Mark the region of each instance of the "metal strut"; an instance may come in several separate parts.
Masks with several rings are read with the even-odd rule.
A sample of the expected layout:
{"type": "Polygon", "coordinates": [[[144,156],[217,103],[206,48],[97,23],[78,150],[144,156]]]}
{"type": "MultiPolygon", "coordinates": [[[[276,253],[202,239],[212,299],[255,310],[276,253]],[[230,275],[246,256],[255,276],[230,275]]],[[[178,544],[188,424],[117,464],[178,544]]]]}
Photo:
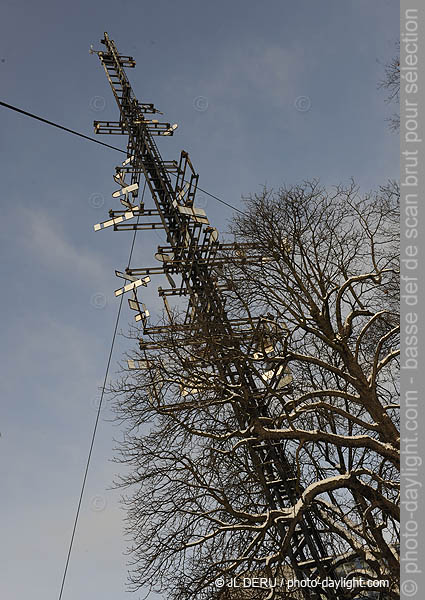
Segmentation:
{"type": "MultiPolygon", "coordinates": [[[[194,206],[198,178],[186,152],[182,152],[180,162],[163,162],[153,136],[172,135],[177,126],[148,119],[144,116],[159,113],[153,104],[140,103],[135,96],[124,69],[136,67],[134,59],[129,56],[120,56],[114,43],[106,33],[101,41],[107,50],[96,52],[106,73],[120,112],[120,121],[95,122],[95,133],[122,134],[128,135],[127,158],[114,178],[122,187],[113,197],[122,196],[121,202],[127,210],[110,211],[110,220],[94,226],[96,231],[112,225],[114,229],[164,229],[168,246],[159,247],[156,258],[164,264],[159,268],[131,269],[118,275],[128,279],[129,283],[115,293],[134,292],[129,307],[137,311],[136,320],[141,321],[147,333],[164,331],[164,327],[148,328],[148,310],[137,301],[136,288],[149,280],[149,274],[163,273],[167,275],[172,287],[168,290],[159,289],[167,310],[167,294],[189,295],[189,305],[185,323],[182,327],[195,328],[214,339],[238,339],[238,329],[243,322],[230,319],[226,313],[224,292],[218,284],[214,269],[226,262],[223,253],[236,246],[218,243],[218,231],[209,225],[205,211],[194,206]],[[140,180],[143,173],[155,205],[155,209],[145,210],[143,205],[136,205],[140,180]],[[155,217],[160,220],[154,223],[120,224],[136,216],[155,217]],[[182,282],[177,289],[171,276],[174,272],[180,276],[182,282]],[[176,185],[172,184],[169,172],[177,174],[176,185]],[[131,181],[124,182],[124,175],[131,175],[131,181]]],[[[281,443],[276,441],[251,442],[248,447],[252,463],[256,471],[266,499],[271,509],[284,509],[293,505],[303,492],[296,485],[296,476],[281,443]]],[[[311,507],[306,510],[294,533],[288,553],[292,568],[298,578],[332,577],[333,572],[331,564],[334,556],[329,556],[321,536],[319,515],[311,507]]],[[[231,360],[223,356],[222,367],[223,375],[230,383],[237,384],[249,392],[246,396],[252,398],[251,413],[263,417],[269,417],[267,402],[261,402],[261,391],[251,372],[250,362],[240,357],[231,360]]],[[[343,590],[316,588],[312,590],[301,588],[305,598],[334,600],[345,597],[343,590]]],[[[283,387],[290,384],[291,377],[287,371],[279,377],[274,373],[270,374],[271,384],[283,387]]],[[[241,428],[247,428],[249,416],[245,410],[235,408],[235,416],[241,428]]],[[[148,361],[129,361],[130,368],[146,368],[148,361]]],[[[244,261],[244,248],[242,244],[235,249],[244,261]]],[[[278,525],[279,536],[285,537],[285,526],[278,525]]],[[[254,256],[254,260],[264,260],[268,257],[254,256]]],[[[144,343],[145,349],[153,348],[152,344],[144,343]]]]}

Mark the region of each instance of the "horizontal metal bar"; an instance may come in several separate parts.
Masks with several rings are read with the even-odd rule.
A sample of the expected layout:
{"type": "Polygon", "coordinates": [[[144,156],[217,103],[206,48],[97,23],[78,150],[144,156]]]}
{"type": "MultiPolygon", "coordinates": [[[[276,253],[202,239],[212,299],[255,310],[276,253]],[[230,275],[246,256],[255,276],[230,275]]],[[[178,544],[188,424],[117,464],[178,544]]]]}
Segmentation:
{"type": "Polygon", "coordinates": [[[115,226],[113,230],[152,230],[165,229],[164,225],[160,222],[156,223],[123,223],[115,226]]]}

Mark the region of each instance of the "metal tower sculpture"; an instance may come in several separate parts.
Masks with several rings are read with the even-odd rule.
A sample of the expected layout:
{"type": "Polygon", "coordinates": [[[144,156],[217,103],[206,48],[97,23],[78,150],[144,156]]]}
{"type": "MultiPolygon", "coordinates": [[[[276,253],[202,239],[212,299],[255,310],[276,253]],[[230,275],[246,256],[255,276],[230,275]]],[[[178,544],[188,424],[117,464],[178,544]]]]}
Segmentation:
{"type": "MultiPolygon", "coordinates": [[[[134,58],[120,54],[106,32],[101,42],[106,50],[96,52],[108,78],[120,112],[119,121],[94,121],[95,133],[128,135],[127,158],[116,170],[115,181],[121,187],[111,195],[120,201],[123,208],[110,211],[108,220],[93,227],[96,231],[111,227],[115,230],[163,229],[167,245],[159,246],[155,257],[163,264],[149,268],[130,268],[123,272],[116,271],[116,275],[125,280],[125,285],[115,291],[116,297],[130,291],[129,307],[136,311],[136,320],[142,324],[144,334],[162,333],[166,325],[150,326],[148,309],[137,298],[137,287],[148,285],[151,275],[164,274],[170,283],[170,288],[158,288],[168,314],[172,318],[167,296],[183,296],[188,299],[186,316],[181,326],[196,335],[218,337],[223,342],[215,348],[226,380],[244,388],[252,403],[252,407],[236,409],[235,417],[241,428],[248,427],[251,408],[257,415],[268,417],[267,390],[273,389],[283,394],[293,379],[288,368],[276,367],[264,372],[265,386],[252,376],[250,363],[234,353],[225,351],[226,345],[230,348],[237,344],[257,348],[257,356],[266,360],[275,347],[270,341],[282,327],[270,317],[251,319],[231,319],[225,309],[226,291],[218,281],[216,270],[226,259],[226,253],[235,252],[244,260],[268,260],[263,256],[252,253],[246,259],[243,245],[220,243],[217,229],[210,225],[205,211],[195,206],[198,178],[187,153],[182,151],[179,162],[162,160],[153,136],[171,136],[178,126],[145,117],[159,112],[152,104],[140,103],[135,96],[124,69],[136,67],[134,58]],[[154,208],[145,208],[144,202],[137,202],[142,174],[148,186],[154,203],[154,208]],[[181,285],[177,287],[172,274],[181,277],[181,285]],[[262,339],[261,347],[253,345],[253,339],[262,339]],[[137,216],[137,223],[128,222],[137,216]],[[174,184],[169,174],[176,176],[174,184]]],[[[296,485],[297,478],[280,442],[257,440],[248,444],[252,464],[258,475],[258,483],[271,510],[292,507],[302,492],[296,485]]],[[[292,537],[288,557],[297,579],[333,576],[331,563],[335,556],[329,556],[320,531],[323,526],[318,515],[309,508],[304,514],[292,537]]],[[[344,597],[343,592],[319,586],[313,590],[302,589],[306,598],[331,599],[344,597]]],[[[130,361],[129,369],[150,369],[149,361],[130,361]]],[[[141,350],[156,349],[153,342],[140,340],[141,350]]],[[[281,524],[278,534],[284,539],[286,526],[281,524]]]]}

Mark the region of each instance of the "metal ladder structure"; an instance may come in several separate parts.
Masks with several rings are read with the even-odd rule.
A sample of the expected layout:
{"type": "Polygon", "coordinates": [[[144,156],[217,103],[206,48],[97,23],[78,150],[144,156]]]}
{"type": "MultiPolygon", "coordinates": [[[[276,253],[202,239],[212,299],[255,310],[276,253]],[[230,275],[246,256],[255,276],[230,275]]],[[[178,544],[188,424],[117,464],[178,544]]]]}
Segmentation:
{"type": "MultiPolygon", "coordinates": [[[[271,327],[277,327],[270,318],[257,318],[254,332],[252,319],[230,319],[225,310],[226,288],[218,282],[216,269],[226,261],[226,253],[235,252],[249,261],[260,261],[268,258],[252,252],[245,256],[244,250],[254,250],[243,245],[220,243],[217,229],[210,225],[205,211],[195,206],[198,177],[187,153],[183,151],[179,161],[163,161],[154,138],[173,135],[177,126],[147,118],[160,112],[151,104],[141,103],[136,99],[124,69],[136,67],[134,58],[120,54],[106,32],[101,42],[106,49],[96,52],[104,69],[119,109],[119,121],[94,121],[96,134],[128,135],[127,158],[116,170],[115,180],[121,187],[113,196],[120,199],[124,209],[110,211],[108,220],[95,226],[95,231],[110,227],[116,230],[164,229],[166,246],[159,246],[155,256],[162,264],[156,267],[127,269],[125,273],[115,272],[127,282],[115,292],[116,296],[131,291],[129,303],[146,334],[162,333],[167,325],[149,326],[149,310],[137,298],[137,288],[148,284],[151,275],[164,274],[170,283],[170,288],[158,288],[167,312],[171,316],[167,296],[182,296],[188,299],[187,313],[182,327],[193,333],[219,340],[215,348],[226,381],[242,387],[251,399],[251,406],[234,408],[235,417],[241,428],[249,427],[250,415],[269,417],[267,395],[271,388],[282,394],[290,386],[292,377],[288,368],[276,368],[269,373],[266,392],[251,373],[250,362],[230,351],[235,343],[245,343],[248,330],[252,341],[254,334],[266,339],[271,327]],[[146,209],[143,202],[136,204],[142,174],[153,198],[154,207],[146,209]],[[171,277],[176,273],[182,281],[179,288],[171,277]],[[173,185],[171,174],[177,179],[173,185]],[[155,216],[157,221],[148,221],[155,216]]],[[[268,440],[248,441],[249,456],[269,509],[287,509],[297,501],[302,493],[281,442],[268,440]]],[[[322,536],[324,525],[312,507],[306,509],[291,541],[288,557],[297,579],[333,577],[332,561],[336,558],[328,552],[322,536]]],[[[331,600],[344,598],[344,591],[318,587],[314,589],[301,589],[306,599],[331,600]]],[[[129,361],[129,368],[148,368],[148,361],[129,361]]],[[[154,348],[154,344],[141,340],[140,347],[146,350],[154,348]]],[[[277,527],[281,539],[285,537],[285,525],[277,527]]],[[[274,349],[263,344],[263,356],[274,349]]]]}

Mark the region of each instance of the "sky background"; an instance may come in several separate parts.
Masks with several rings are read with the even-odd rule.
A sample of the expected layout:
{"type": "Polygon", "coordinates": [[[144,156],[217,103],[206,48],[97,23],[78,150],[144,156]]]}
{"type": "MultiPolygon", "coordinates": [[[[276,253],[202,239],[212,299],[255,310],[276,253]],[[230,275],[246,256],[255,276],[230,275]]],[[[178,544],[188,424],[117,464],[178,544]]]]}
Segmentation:
{"type": "MultiPolygon", "coordinates": [[[[92,120],[117,120],[117,109],[98,58],[89,54],[90,43],[100,50],[104,30],[108,32],[122,54],[132,54],[138,65],[127,72],[139,101],[154,102],[168,122],[180,124],[174,137],[158,140],[163,159],[178,159],[181,149],[187,150],[200,177],[199,186],[236,206],[241,206],[241,196],[257,192],[265,185],[275,188],[317,177],[328,187],[354,178],[364,193],[399,175],[399,143],[385,121],[393,109],[385,104],[385,93],[376,89],[386,63],[393,55],[399,29],[399,5],[394,0],[299,0],[267,0],[263,4],[238,0],[227,2],[103,0],[70,2],[3,0],[0,30],[1,100],[92,136],[92,120]]],[[[1,493],[0,597],[9,600],[46,600],[58,597],[75,511],[118,306],[112,291],[119,286],[113,270],[126,267],[132,234],[93,230],[93,224],[106,219],[108,210],[120,205],[110,197],[116,186],[111,176],[122,155],[0,107],[2,194],[1,254],[2,258],[0,471],[1,493]]],[[[111,421],[110,407],[106,402],[99,427],[63,599],[117,600],[142,597],[125,591],[127,557],[119,493],[110,489],[114,475],[123,469],[110,461],[122,429],[111,421]]],[[[153,266],[155,246],[162,240],[155,231],[138,234],[132,266],[153,266]]],[[[211,223],[224,231],[233,211],[200,194],[198,204],[206,208],[211,223]]],[[[113,379],[129,342],[121,337],[116,343],[110,374],[113,379]]],[[[158,305],[156,286],[165,284],[157,278],[142,295],[152,313],[158,305]]],[[[119,327],[125,332],[132,317],[125,303],[119,327]]],[[[102,136],[103,141],[125,148],[125,138],[102,136]]]]}

